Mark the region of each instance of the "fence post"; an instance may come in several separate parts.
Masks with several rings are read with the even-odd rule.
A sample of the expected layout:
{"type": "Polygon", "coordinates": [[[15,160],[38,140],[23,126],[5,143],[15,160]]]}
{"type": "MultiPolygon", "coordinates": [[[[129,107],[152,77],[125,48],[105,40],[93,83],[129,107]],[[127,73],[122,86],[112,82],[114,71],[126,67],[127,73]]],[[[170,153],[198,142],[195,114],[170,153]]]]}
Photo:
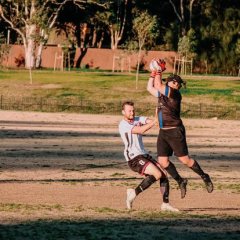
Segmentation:
{"type": "Polygon", "coordinates": [[[42,112],[43,103],[42,102],[42,96],[40,99],[40,111],[42,112]]]}
{"type": "Polygon", "coordinates": [[[201,102],[199,106],[200,117],[202,118],[202,111],[201,104],[202,106],[201,102]]]}
{"type": "Polygon", "coordinates": [[[0,101],[1,101],[0,105],[0,109],[3,109],[3,95],[1,95],[1,100],[0,101]]]}

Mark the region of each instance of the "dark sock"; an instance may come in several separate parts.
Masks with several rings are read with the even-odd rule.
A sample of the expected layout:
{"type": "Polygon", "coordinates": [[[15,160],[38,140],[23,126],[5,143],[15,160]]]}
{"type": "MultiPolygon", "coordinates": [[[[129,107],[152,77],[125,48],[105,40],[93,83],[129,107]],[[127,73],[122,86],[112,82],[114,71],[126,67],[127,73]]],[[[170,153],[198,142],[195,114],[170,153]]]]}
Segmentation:
{"type": "Polygon", "coordinates": [[[140,184],[139,184],[135,190],[136,195],[137,195],[148,188],[149,187],[155,182],[156,182],[156,178],[152,175],[147,176],[140,184]]]}
{"type": "Polygon", "coordinates": [[[177,171],[176,168],[172,162],[169,162],[169,164],[165,169],[172,178],[178,182],[179,185],[183,180],[177,171]]]}
{"type": "Polygon", "coordinates": [[[169,203],[169,189],[170,191],[169,181],[168,179],[164,177],[165,178],[160,178],[160,188],[163,189],[164,192],[162,192],[163,196],[163,202],[165,203],[169,203]]]}
{"type": "Polygon", "coordinates": [[[192,167],[190,167],[192,170],[200,176],[203,177],[205,176],[205,174],[201,168],[196,160],[194,160],[194,163],[192,167]]]}

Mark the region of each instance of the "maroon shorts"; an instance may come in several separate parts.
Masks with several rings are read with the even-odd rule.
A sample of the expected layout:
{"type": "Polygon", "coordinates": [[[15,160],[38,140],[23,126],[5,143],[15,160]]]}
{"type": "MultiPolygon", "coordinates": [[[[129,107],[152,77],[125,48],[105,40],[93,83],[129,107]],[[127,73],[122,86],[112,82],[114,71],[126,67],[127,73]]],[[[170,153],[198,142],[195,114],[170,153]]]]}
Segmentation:
{"type": "Polygon", "coordinates": [[[144,175],[144,172],[147,166],[151,163],[158,167],[157,163],[158,162],[149,155],[147,154],[144,155],[139,155],[132,159],[128,161],[128,164],[131,170],[135,172],[137,172],[142,175],[144,175]]]}

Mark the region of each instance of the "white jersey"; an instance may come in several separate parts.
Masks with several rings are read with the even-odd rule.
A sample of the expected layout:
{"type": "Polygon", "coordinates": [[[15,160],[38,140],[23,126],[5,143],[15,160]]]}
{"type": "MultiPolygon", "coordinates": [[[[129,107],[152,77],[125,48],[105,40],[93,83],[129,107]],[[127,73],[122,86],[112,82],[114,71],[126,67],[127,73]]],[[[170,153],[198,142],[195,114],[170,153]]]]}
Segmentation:
{"type": "Polygon", "coordinates": [[[125,146],[124,153],[124,154],[126,161],[128,161],[139,155],[147,154],[147,152],[144,148],[144,147],[141,134],[133,134],[132,131],[133,127],[136,126],[140,126],[146,124],[147,117],[134,117],[134,118],[133,122],[129,122],[123,119],[119,124],[119,132],[123,141],[125,146]]]}

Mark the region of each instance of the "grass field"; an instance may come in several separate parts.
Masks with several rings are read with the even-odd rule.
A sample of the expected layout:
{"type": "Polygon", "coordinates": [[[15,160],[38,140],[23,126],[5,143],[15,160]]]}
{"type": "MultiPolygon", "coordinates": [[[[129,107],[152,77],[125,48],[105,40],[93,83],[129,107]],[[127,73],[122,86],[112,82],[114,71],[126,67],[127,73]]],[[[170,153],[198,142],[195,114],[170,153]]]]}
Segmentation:
{"type": "MultiPolygon", "coordinates": [[[[1,93],[0,100],[0,108],[4,110],[36,111],[47,112],[72,112],[102,114],[118,114],[121,107],[121,103],[126,100],[133,100],[140,113],[146,115],[153,115],[156,103],[156,99],[148,93],[146,89],[149,73],[141,73],[136,87],[136,80],[134,74],[129,74],[106,72],[75,71],[67,72],[41,71],[32,71],[33,80],[31,84],[29,80],[29,71],[24,70],[16,71],[0,71],[0,89],[1,93]]],[[[182,117],[191,118],[205,118],[236,119],[240,119],[240,78],[234,77],[193,75],[183,77],[187,82],[187,88],[181,90],[183,96],[182,107],[182,117]]],[[[163,77],[167,77],[166,73],[163,77]]]]}
{"type": "MultiPolygon", "coordinates": [[[[43,71],[32,71],[33,83],[30,85],[29,72],[24,70],[15,71],[11,70],[7,71],[0,71],[0,91],[3,96],[39,97],[40,98],[55,97],[59,99],[66,97],[76,97],[97,102],[119,102],[130,98],[139,101],[144,100],[144,102],[153,102],[154,100],[146,90],[149,73],[140,74],[137,90],[136,86],[135,74],[126,74],[106,72],[65,72],[43,71]]],[[[240,104],[240,78],[217,76],[196,76],[183,77],[187,82],[187,89],[182,89],[181,91],[185,102],[196,102],[236,104],[240,104]]]]}

